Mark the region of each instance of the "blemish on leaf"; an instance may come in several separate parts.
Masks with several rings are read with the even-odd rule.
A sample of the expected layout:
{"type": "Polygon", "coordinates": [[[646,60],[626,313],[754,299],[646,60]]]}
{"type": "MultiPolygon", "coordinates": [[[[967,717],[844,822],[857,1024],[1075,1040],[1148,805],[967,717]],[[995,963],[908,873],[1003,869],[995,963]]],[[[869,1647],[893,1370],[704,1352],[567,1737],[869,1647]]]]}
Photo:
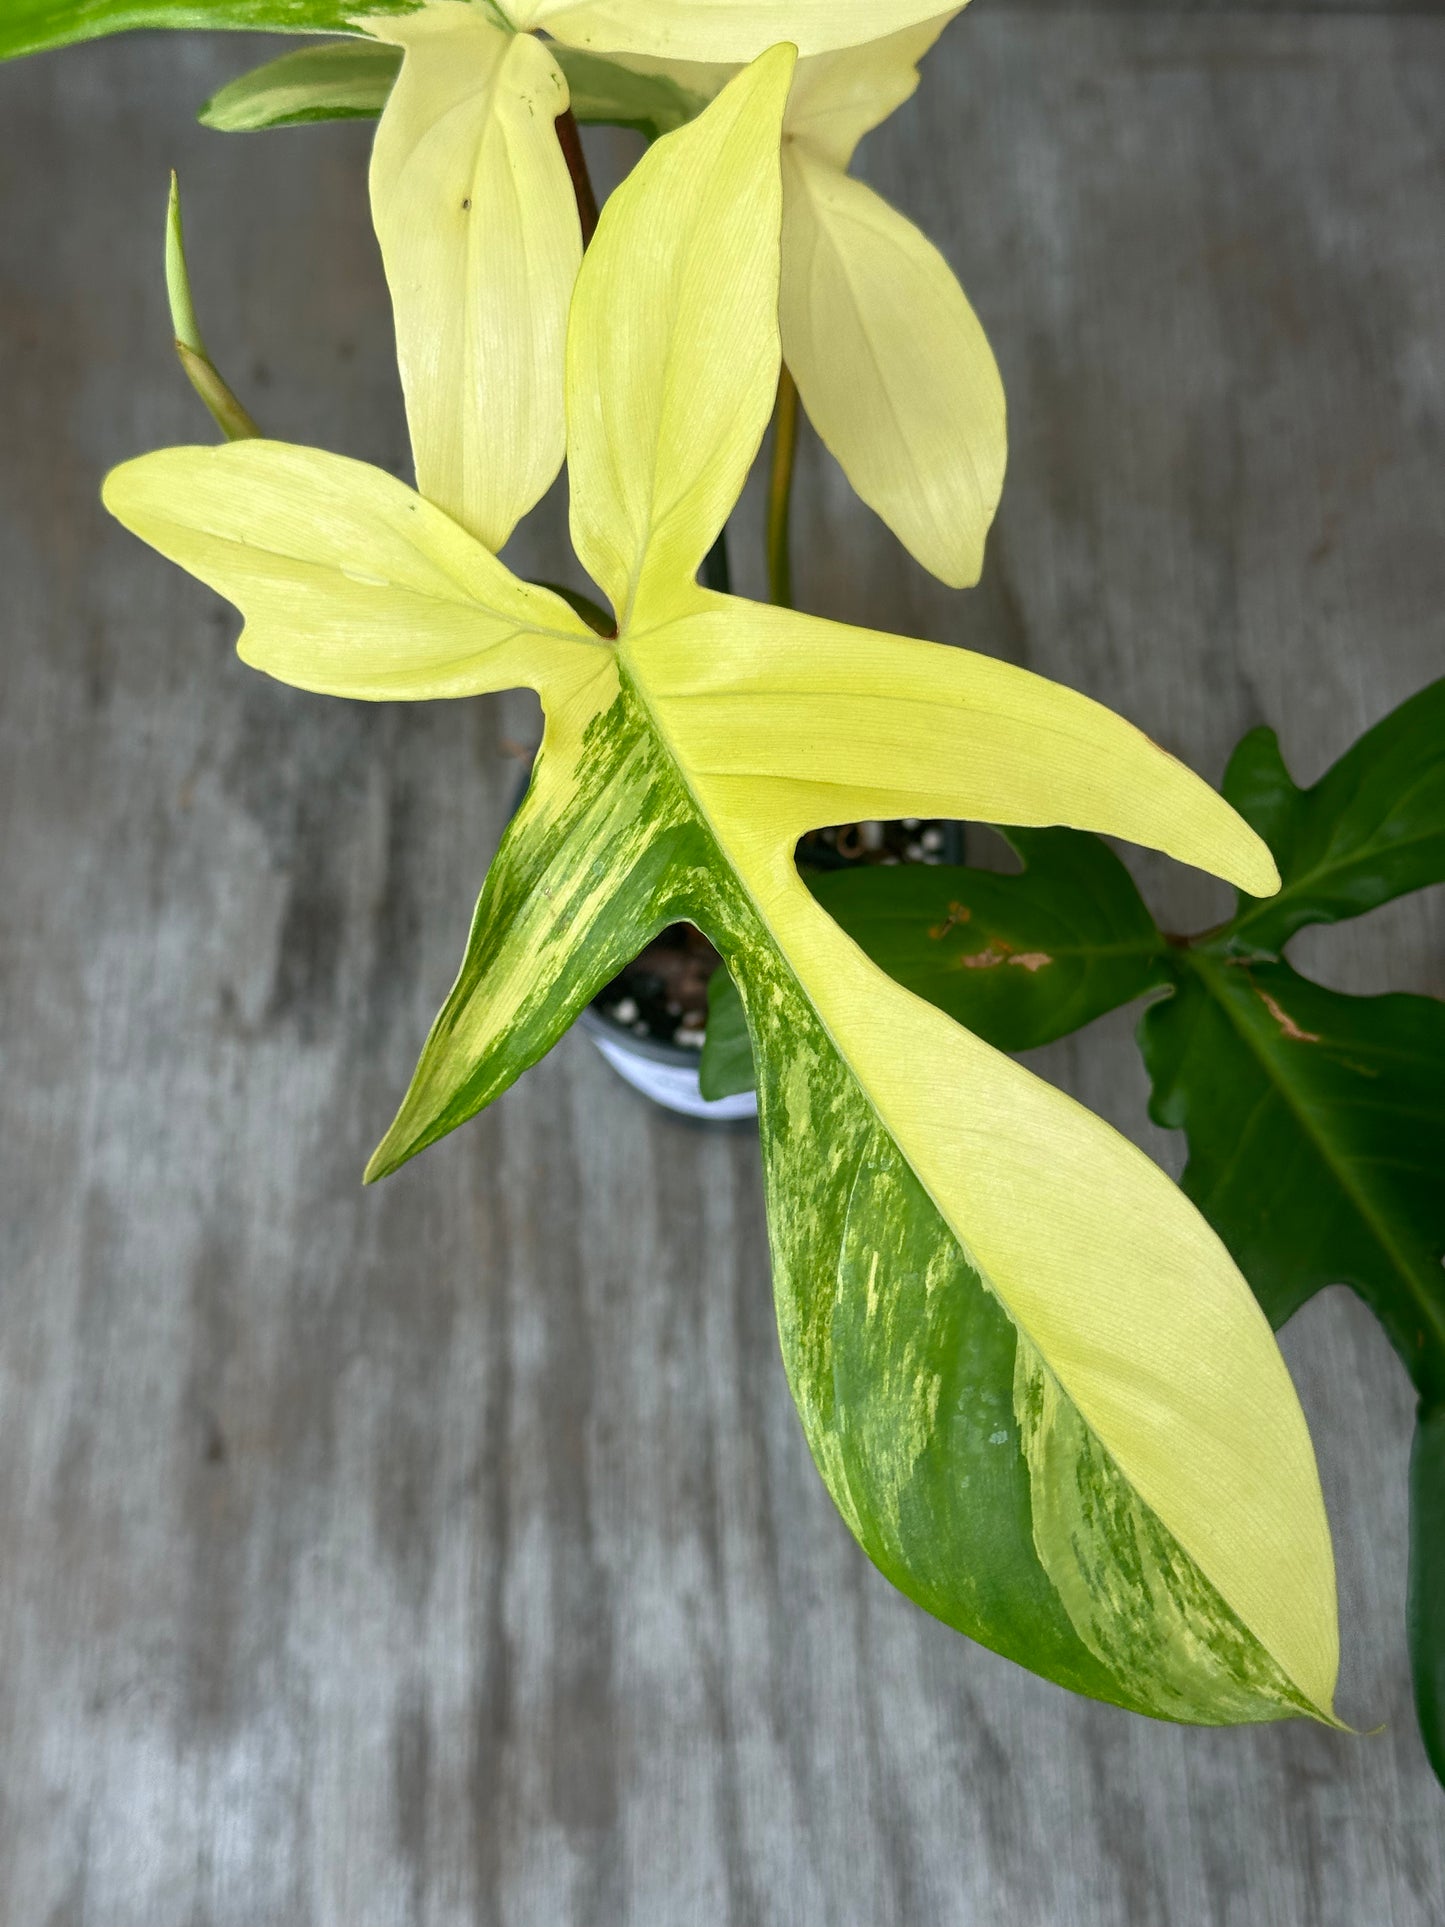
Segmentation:
{"type": "Polygon", "coordinates": [[[1032,974],[1052,963],[1052,957],[1046,953],[1038,952],[1013,954],[1008,960],[1010,965],[1023,967],[1032,974]]]}
{"type": "Polygon", "coordinates": [[[994,967],[1006,961],[1010,955],[1009,946],[997,939],[980,951],[962,956],[957,960],[959,967],[969,969],[986,969],[994,967]]]}
{"type": "Polygon", "coordinates": [[[951,902],[944,920],[930,927],[928,933],[932,940],[941,940],[953,929],[968,922],[971,917],[971,911],[968,906],[955,902],[951,902]]]}
{"type": "Polygon", "coordinates": [[[1321,1042],[1320,1034],[1303,1031],[1283,1009],[1276,999],[1256,984],[1254,989],[1271,1016],[1278,1025],[1282,1036],[1291,1041],[1321,1042]]]}

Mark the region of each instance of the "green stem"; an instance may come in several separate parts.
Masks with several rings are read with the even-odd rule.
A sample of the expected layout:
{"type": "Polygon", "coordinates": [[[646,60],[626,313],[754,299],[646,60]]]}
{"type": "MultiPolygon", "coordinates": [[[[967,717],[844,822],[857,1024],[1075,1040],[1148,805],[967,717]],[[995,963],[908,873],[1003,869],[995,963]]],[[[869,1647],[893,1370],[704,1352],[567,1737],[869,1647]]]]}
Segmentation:
{"type": "Polygon", "coordinates": [[[166,275],[175,349],[189,381],[228,441],[260,437],[260,429],[225,382],[206,351],[195,311],[186,260],[177,176],[171,172],[166,231],[166,275]]]}
{"type": "Polygon", "coordinates": [[[785,363],[781,365],[774,417],[773,445],[767,509],[766,540],[769,593],[772,603],[791,608],[793,603],[790,551],[790,520],[791,492],[797,439],[798,395],[795,382],[785,363]]]}

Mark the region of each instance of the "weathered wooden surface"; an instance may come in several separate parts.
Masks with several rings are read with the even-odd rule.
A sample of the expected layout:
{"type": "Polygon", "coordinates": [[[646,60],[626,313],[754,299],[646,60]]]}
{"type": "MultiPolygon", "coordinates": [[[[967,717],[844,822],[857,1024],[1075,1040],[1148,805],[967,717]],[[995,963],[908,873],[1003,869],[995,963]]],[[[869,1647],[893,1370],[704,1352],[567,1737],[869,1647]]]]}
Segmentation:
{"type": "MultiPolygon", "coordinates": [[[[671,1123],[635,1101],[575,1035],[485,1117],[373,1192],[356,1182],[450,973],[536,717],[522,699],[408,709],[331,704],[262,681],[231,658],[229,614],[103,519],[95,485],[110,461],[209,430],[169,359],[158,253],[166,166],[182,168],[199,296],[217,357],[271,428],[403,467],[405,446],[363,193],[364,129],[308,130],[232,142],[194,129],[188,111],[258,46],[136,38],[0,71],[0,578],[3,606],[0,1171],[0,1920],[8,1927],[339,1927],[772,1923],[1425,1927],[1445,1911],[1445,1809],[1413,1733],[1402,1646],[1407,1384],[1367,1317],[1340,1292],[1315,1303],[1286,1336],[1319,1441],[1342,1567],[1348,1713],[1381,1736],[1176,1730],[1072,1700],[928,1622],[865,1565],[810,1467],[775,1354],[754,1143],[671,1123]]],[[[1012,400],[1013,469],[984,587],[952,598],[905,561],[809,443],[800,475],[801,590],[813,607],[992,648],[1110,699],[1212,776],[1244,726],[1273,719],[1302,778],[1441,668],[1445,629],[1445,22],[979,13],[949,36],[916,107],[871,142],[866,171],[930,226],[961,268],[996,341],[1012,400]]],[[[1445,991],[1439,902],[1410,902],[1300,948],[1332,982],[1445,991]]],[[[1143,1085],[1121,1020],[1048,1053],[1045,1068],[1138,1133],[1143,1085]]],[[[564,520],[554,499],[527,537],[527,557],[558,569],[564,520]]],[[[1208,887],[1150,867],[1178,919],[1211,907],[1208,887]]]]}

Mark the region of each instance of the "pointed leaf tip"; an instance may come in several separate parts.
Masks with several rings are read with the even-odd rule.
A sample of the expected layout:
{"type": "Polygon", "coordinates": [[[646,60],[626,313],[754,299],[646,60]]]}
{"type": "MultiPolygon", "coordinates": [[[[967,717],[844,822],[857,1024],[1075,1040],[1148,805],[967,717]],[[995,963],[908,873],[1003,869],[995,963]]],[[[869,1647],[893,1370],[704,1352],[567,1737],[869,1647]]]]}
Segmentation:
{"type": "Polygon", "coordinates": [[[796,49],[782,41],[737,74],[696,120],[659,140],[609,199],[577,280],[567,339],[568,452],[573,543],[579,558],[610,599],[624,628],[675,607],[735,505],[771,414],[779,371],[778,284],[782,213],[781,134],[796,49]]]}

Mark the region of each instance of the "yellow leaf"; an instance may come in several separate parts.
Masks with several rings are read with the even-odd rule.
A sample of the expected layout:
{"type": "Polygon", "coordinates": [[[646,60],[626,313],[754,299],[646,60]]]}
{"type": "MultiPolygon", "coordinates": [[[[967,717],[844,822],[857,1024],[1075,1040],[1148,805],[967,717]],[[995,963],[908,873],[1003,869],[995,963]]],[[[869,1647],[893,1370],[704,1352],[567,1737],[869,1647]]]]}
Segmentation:
{"type": "Polygon", "coordinates": [[[761,835],[789,851],[804,830],[836,823],[917,816],[1031,826],[1056,824],[1118,835],[1213,872],[1260,896],[1279,889],[1278,873],[1268,848],[1217,792],[1116,713],[1065,686],[972,651],[901,638],[694,589],[689,609],[623,652],[637,654],[653,712],[687,769],[699,771],[732,815],[754,821],[761,835]]]}
{"type": "Polygon", "coordinates": [[[938,13],[937,0],[512,0],[505,11],[518,29],[541,28],[563,42],[602,53],[615,52],[706,62],[746,62],[776,42],[789,41],[808,56],[875,40],[938,13]]]}
{"type": "Polygon", "coordinates": [[[778,157],[781,121],[794,62],[793,48],[780,45],[731,82],[705,114],[652,148],[609,200],[575,294],[567,357],[568,437],[572,536],[578,557],[611,600],[620,622],[649,622],[693,574],[727,518],[762,438],[775,392],[779,362],[776,287],[781,198],[778,157]],[[673,233],[687,235],[686,249],[666,242],[673,233]],[[745,230],[739,233],[739,207],[747,209],[745,230]]]}
{"type": "Polygon", "coordinates": [[[841,170],[848,168],[859,140],[911,98],[919,83],[918,63],[961,9],[953,8],[879,39],[799,61],[785,123],[787,133],[841,170]]]}
{"type": "Polygon", "coordinates": [[[276,678],[318,692],[373,700],[452,697],[520,686],[555,688],[595,674],[612,656],[559,596],[519,581],[442,512],[395,479],[369,465],[324,452],[260,439],[223,446],[172,448],[126,462],[106,477],[104,504],[127,528],[241,608],[247,619],[239,647],[243,659],[276,678]]]}
{"type": "Polygon", "coordinates": [[[946,261],[920,231],[865,186],[795,141],[786,152],[783,269],[780,303],[783,350],[810,419],[856,490],[928,569],[951,586],[964,587],[979,578],[986,535],[1001,494],[1007,452],[1003,387],[986,336],[946,261]]]}
{"type": "Polygon", "coordinates": [[[496,552],[517,522],[550,486],[564,455],[563,366],[567,310],[582,249],[572,185],[553,123],[569,104],[566,83],[550,51],[532,36],[508,34],[463,0],[441,0],[412,15],[370,19],[368,31],[405,49],[403,66],[378,127],[370,170],[372,208],[394,306],[398,351],[419,489],[496,552]]]}

